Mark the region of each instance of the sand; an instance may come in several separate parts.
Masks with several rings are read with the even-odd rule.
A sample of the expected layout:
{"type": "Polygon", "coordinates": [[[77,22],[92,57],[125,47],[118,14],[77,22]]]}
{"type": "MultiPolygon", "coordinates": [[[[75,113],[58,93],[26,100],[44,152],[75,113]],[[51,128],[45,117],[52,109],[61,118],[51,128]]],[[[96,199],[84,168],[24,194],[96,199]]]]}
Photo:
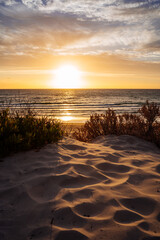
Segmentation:
{"type": "Polygon", "coordinates": [[[160,150],[153,144],[131,136],[107,136],[98,138],[92,143],[83,143],[70,138],[65,138],[57,144],[51,144],[38,151],[32,151],[16,154],[0,161],[1,174],[0,179],[0,240],[27,240],[31,239],[46,240],[84,240],[88,239],[95,240],[153,240],[160,239],[160,150]]]}

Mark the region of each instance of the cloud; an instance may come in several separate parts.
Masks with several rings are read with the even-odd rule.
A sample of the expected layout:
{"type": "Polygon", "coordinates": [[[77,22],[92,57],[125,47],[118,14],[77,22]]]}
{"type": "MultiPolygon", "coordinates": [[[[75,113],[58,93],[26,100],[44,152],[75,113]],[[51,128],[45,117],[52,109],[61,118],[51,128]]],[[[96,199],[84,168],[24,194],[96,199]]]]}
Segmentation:
{"type": "Polygon", "coordinates": [[[157,51],[160,52],[160,40],[156,40],[158,41],[154,41],[147,44],[143,46],[143,49],[147,49],[149,51],[155,51],[153,52],[157,51]]]}
{"type": "Polygon", "coordinates": [[[146,15],[151,14],[153,18],[153,14],[157,14],[157,16],[159,15],[160,1],[158,0],[152,0],[148,1],[144,0],[124,0],[124,2],[125,4],[121,6],[121,14],[130,15],[146,15]]]}
{"type": "Polygon", "coordinates": [[[52,47],[53,49],[60,48],[63,46],[67,45],[79,40],[87,38],[92,34],[88,31],[85,25],[74,16],[66,14],[56,14],[58,13],[50,14],[43,14],[34,10],[30,11],[24,7],[20,6],[20,8],[7,8],[7,10],[3,8],[5,15],[1,13],[1,28],[0,41],[1,45],[9,47],[18,48],[23,48],[27,49],[27,44],[29,47],[33,45],[33,48],[47,48],[52,47]]]}
{"type": "Polygon", "coordinates": [[[119,54],[139,60],[154,61],[155,57],[155,51],[157,52],[156,57],[156,62],[160,57],[158,54],[160,34],[159,27],[160,22],[159,17],[160,4],[159,0],[107,0],[60,0],[4,0],[0,0],[0,50],[1,56],[27,55],[34,57],[37,53],[66,54],[99,54],[103,53],[114,54],[119,54]]]}

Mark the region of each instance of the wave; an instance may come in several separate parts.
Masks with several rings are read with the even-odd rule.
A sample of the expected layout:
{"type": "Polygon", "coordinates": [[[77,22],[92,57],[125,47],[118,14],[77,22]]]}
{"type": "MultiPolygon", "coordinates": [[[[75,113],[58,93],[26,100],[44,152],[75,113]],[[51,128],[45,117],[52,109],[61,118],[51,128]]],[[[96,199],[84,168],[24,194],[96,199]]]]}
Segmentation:
{"type": "Polygon", "coordinates": [[[103,113],[109,108],[113,109],[117,111],[117,113],[126,113],[124,112],[136,113],[139,108],[145,103],[147,99],[151,102],[156,102],[160,104],[160,90],[121,90],[105,90],[100,90],[96,89],[92,90],[76,89],[78,90],[55,90],[0,90],[0,107],[2,108],[9,107],[18,110],[22,108],[34,110],[40,116],[54,116],[58,117],[65,116],[68,114],[74,118],[89,118],[90,114],[97,112],[99,113],[103,113]]]}

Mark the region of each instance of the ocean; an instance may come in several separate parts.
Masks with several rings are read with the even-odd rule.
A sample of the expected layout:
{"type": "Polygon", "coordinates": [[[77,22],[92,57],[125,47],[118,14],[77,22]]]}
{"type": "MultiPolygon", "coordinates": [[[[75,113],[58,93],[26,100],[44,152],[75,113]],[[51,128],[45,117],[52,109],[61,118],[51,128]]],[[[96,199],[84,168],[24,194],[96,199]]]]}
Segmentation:
{"type": "Polygon", "coordinates": [[[160,89],[135,90],[131,89],[127,90],[127,89],[75,89],[52,89],[30,90],[24,89],[26,90],[0,90],[0,107],[3,108],[9,107],[12,109],[18,110],[22,108],[29,108],[35,112],[39,116],[54,117],[67,122],[76,123],[82,123],[89,119],[89,116],[94,113],[104,113],[109,108],[114,109],[118,113],[123,113],[127,112],[132,113],[136,113],[139,108],[148,100],[160,104],[160,89]]]}

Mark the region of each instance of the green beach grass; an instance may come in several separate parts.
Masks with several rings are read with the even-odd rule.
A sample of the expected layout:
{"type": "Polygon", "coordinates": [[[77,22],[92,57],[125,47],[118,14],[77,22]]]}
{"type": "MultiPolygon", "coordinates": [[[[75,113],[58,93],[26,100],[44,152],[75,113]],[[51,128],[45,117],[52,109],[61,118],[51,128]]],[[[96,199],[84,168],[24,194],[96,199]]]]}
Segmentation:
{"type": "MultiPolygon", "coordinates": [[[[63,130],[64,128],[61,122],[55,119],[49,119],[45,117],[38,117],[30,110],[23,111],[23,115],[15,111],[11,112],[8,108],[0,111],[0,158],[16,152],[23,151],[40,148],[46,144],[58,142],[65,134],[67,137],[67,131],[63,130]]],[[[72,137],[78,140],[86,142],[90,142],[95,138],[99,136],[114,134],[117,135],[130,135],[138,137],[154,143],[160,147],[160,122],[157,121],[157,119],[160,115],[160,110],[159,106],[155,103],[149,103],[148,101],[139,109],[137,114],[130,114],[126,113],[121,115],[117,114],[114,110],[108,109],[105,114],[95,114],[91,115],[89,120],[83,125],[79,127],[72,130],[72,137]]]]}
{"type": "Polygon", "coordinates": [[[46,144],[56,142],[62,138],[63,134],[60,122],[54,119],[47,119],[46,117],[38,118],[29,109],[25,111],[25,114],[21,114],[15,111],[11,112],[8,108],[4,110],[1,110],[0,115],[0,156],[3,157],[12,153],[34,149],[42,147],[46,144]]]}

